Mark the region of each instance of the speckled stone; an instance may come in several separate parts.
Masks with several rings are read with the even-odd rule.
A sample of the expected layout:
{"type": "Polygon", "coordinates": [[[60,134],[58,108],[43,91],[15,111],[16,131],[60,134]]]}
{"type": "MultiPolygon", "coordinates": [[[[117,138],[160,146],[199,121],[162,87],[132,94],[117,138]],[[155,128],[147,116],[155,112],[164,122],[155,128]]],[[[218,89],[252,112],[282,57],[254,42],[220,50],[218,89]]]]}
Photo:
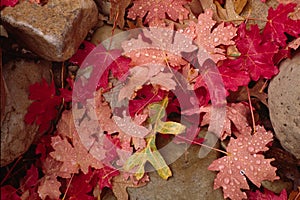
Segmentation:
{"type": "MultiPolygon", "coordinates": [[[[21,60],[19,61],[11,61],[3,66],[3,75],[5,82],[6,104],[5,102],[4,116],[1,120],[1,159],[0,166],[4,166],[8,164],[28,150],[29,147],[32,143],[36,135],[38,127],[35,125],[26,125],[24,122],[24,117],[27,112],[27,109],[31,102],[28,98],[28,90],[30,85],[36,82],[40,82],[43,76],[46,80],[50,81],[50,76],[51,62],[45,61],[41,61],[39,64],[32,61],[27,61],[21,60]]],[[[1,95],[3,94],[1,90],[1,95]]]]}
{"type": "Polygon", "coordinates": [[[98,17],[98,10],[94,0],[49,0],[47,4],[43,5],[31,3],[27,0],[22,0],[14,7],[6,7],[1,12],[1,18],[5,27],[11,35],[12,35],[23,45],[28,49],[34,52],[41,57],[47,60],[54,61],[63,61],[68,59],[75,53],[79,46],[86,36],[89,30],[97,23],[98,17]]]}
{"type": "Polygon", "coordinates": [[[288,151],[297,157],[296,158],[300,159],[300,147],[299,143],[300,139],[300,54],[298,54],[292,59],[288,59],[283,62],[280,66],[280,72],[270,83],[268,94],[269,94],[269,99],[268,101],[270,113],[270,118],[275,131],[276,136],[280,141],[281,145],[288,151]]]}

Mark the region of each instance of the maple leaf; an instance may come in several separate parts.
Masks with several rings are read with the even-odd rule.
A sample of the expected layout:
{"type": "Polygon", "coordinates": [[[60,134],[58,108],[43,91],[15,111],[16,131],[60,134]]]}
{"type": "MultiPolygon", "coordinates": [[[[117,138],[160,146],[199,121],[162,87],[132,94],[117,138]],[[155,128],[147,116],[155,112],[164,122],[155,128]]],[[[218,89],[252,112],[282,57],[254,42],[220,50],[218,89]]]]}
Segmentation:
{"type": "Polygon", "coordinates": [[[47,197],[47,196],[51,199],[59,199],[61,193],[59,189],[61,186],[61,184],[57,179],[55,175],[51,175],[49,176],[45,176],[40,179],[40,184],[38,188],[39,197],[42,199],[46,199],[47,197]]]}
{"type": "MultiPolygon", "coordinates": [[[[250,134],[252,129],[251,128],[248,122],[247,117],[250,113],[249,107],[247,104],[243,103],[231,103],[226,106],[226,116],[222,133],[223,133],[221,136],[221,140],[223,140],[228,136],[230,136],[233,131],[232,128],[232,123],[234,126],[239,134],[246,134],[244,135],[250,134]]],[[[201,107],[199,111],[200,113],[205,112],[203,119],[201,122],[201,126],[209,125],[211,118],[210,114],[211,106],[207,106],[205,107],[201,107]]]]}
{"type": "Polygon", "coordinates": [[[76,52],[69,60],[69,62],[71,62],[73,64],[81,66],[81,65],[86,57],[87,57],[96,46],[92,43],[87,41],[83,41],[79,48],[76,52]]]}
{"type": "Polygon", "coordinates": [[[37,199],[38,197],[37,188],[38,190],[38,180],[39,178],[38,169],[32,164],[30,168],[28,169],[24,178],[22,182],[21,187],[23,193],[22,196],[22,200],[25,196],[26,199],[37,199]]]}
{"type": "Polygon", "coordinates": [[[33,124],[34,122],[39,125],[39,132],[42,133],[48,130],[51,126],[51,121],[55,119],[57,117],[58,113],[58,108],[62,102],[62,98],[61,97],[56,95],[56,94],[54,82],[53,79],[51,83],[50,86],[44,78],[41,83],[36,83],[30,86],[29,89],[29,99],[35,101],[28,107],[28,111],[25,116],[24,121],[28,124],[33,124]]]}
{"type": "Polygon", "coordinates": [[[214,185],[214,190],[223,186],[224,198],[228,197],[234,200],[238,200],[242,199],[247,198],[246,193],[241,191],[241,189],[249,189],[246,177],[254,184],[258,187],[260,187],[263,180],[268,180],[272,181],[278,179],[275,172],[276,168],[270,165],[270,162],[274,159],[266,159],[260,153],[269,149],[265,145],[272,141],[273,133],[265,131],[264,127],[257,126],[256,128],[257,132],[253,135],[247,134],[240,135],[237,139],[231,138],[226,150],[228,153],[227,155],[212,162],[208,169],[214,171],[219,171],[215,180],[214,185]]]}
{"type": "Polygon", "coordinates": [[[80,102],[85,102],[86,99],[93,97],[93,92],[98,89],[102,87],[107,89],[108,83],[109,72],[111,71],[113,76],[119,79],[125,78],[129,68],[130,59],[125,57],[121,55],[121,50],[115,49],[109,51],[100,43],[89,55],[82,64],[80,68],[77,73],[76,79],[73,90],[73,101],[80,102]]]}
{"type": "Polygon", "coordinates": [[[286,33],[292,36],[297,38],[299,36],[300,32],[300,20],[293,20],[288,17],[289,13],[293,12],[296,5],[296,4],[291,3],[286,5],[280,4],[278,6],[275,11],[272,7],[271,7],[268,12],[268,18],[267,16],[268,21],[262,33],[263,37],[263,41],[273,41],[282,47],[284,47],[287,45],[286,42],[287,38],[285,34],[286,33]]]}
{"type": "Polygon", "coordinates": [[[192,37],[197,45],[206,52],[210,54],[212,60],[216,63],[220,60],[226,59],[225,50],[218,47],[218,46],[223,45],[235,45],[234,41],[232,40],[236,35],[237,28],[232,25],[225,26],[224,22],[216,27],[216,21],[212,20],[213,11],[208,8],[204,13],[200,14],[198,18],[198,22],[196,23],[192,21],[190,22],[188,27],[183,31],[192,37]]]}
{"type": "Polygon", "coordinates": [[[149,23],[155,19],[165,19],[167,14],[173,21],[177,21],[177,20],[181,21],[188,18],[189,11],[183,6],[189,2],[186,0],[150,0],[146,2],[142,0],[134,0],[134,4],[129,10],[128,14],[128,18],[135,19],[138,17],[142,18],[146,15],[145,22],[145,23],[149,23]]]}
{"type": "Polygon", "coordinates": [[[60,136],[56,136],[52,137],[52,141],[51,144],[53,148],[55,151],[51,152],[50,155],[51,156],[57,160],[63,162],[62,167],[61,165],[60,171],[71,174],[73,173],[77,173],[80,168],[84,174],[88,173],[88,169],[90,166],[95,168],[98,169],[102,167],[102,163],[89,153],[88,151],[83,145],[78,135],[76,137],[74,133],[73,138],[73,144],[72,146],[66,138],[62,139],[60,136]]]}
{"type": "Polygon", "coordinates": [[[241,54],[237,59],[233,60],[228,59],[224,61],[223,65],[232,69],[248,72],[252,80],[257,81],[261,77],[268,79],[272,78],[272,77],[278,73],[278,67],[274,66],[273,59],[274,55],[278,52],[278,48],[272,41],[264,42],[262,41],[262,37],[260,33],[259,29],[257,25],[252,25],[249,31],[246,29],[246,25],[244,23],[239,26],[238,33],[238,37],[236,40],[236,45],[241,54]]]}
{"type": "Polygon", "coordinates": [[[156,89],[151,85],[144,85],[141,89],[136,92],[136,97],[133,99],[129,101],[129,105],[128,105],[130,117],[131,115],[132,117],[139,112],[140,112],[148,105],[154,102],[156,102],[160,101],[164,98],[165,94],[165,91],[160,89],[156,89]]]}
{"type": "Polygon", "coordinates": [[[76,175],[71,179],[68,181],[71,181],[70,185],[67,191],[65,191],[67,199],[74,200],[94,200],[94,197],[88,194],[89,193],[92,191],[93,187],[91,184],[94,174],[90,168],[86,174],[80,173],[76,175]]]}
{"type": "Polygon", "coordinates": [[[176,84],[174,80],[172,79],[173,75],[173,73],[168,73],[160,71],[163,67],[160,65],[154,65],[154,64],[150,66],[138,66],[130,69],[130,71],[131,75],[127,84],[120,90],[119,94],[118,101],[120,101],[126,98],[131,99],[131,97],[137,89],[138,89],[148,82],[155,85],[155,84],[159,85],[167,90],[170,90],[175,89],[176,84]]]}
{"type": "Polygon", "coordinates": [[[287,200],[287,194],[286,189],[283,189],[280,194],[279,196],[278,196],[271,191],[265,188],[263,193],[258,190],[257,190],[254,192],[247,192],[248,200],[287,200]]]}
{"type": "Polygon", "coordinates": [[[99,178],[98,183],[100,190],[101,190],[105,187],[112,188],[112,184],[111,182],[113,177],[117,176],[121,173],[116,169],[112,168],[108,166],[104,166],[103,168],[96,170],[97,177],[99,178]]]}
{"type": "Polygon", "coordinates": [[[4,200],[21,200],[21,198],[17,195],[16,191],[17,193],[17,188],[16,190],[13,186],[9,185],[3,185],[5,186],[1,186],[1,199],[4,200]]]}
{"type": "Polygon", "coordinates": [[[10,7],[14,7],[19,1],[20,0],[1,0],[0,7],[1,8],[8,6],[10,7]]]}

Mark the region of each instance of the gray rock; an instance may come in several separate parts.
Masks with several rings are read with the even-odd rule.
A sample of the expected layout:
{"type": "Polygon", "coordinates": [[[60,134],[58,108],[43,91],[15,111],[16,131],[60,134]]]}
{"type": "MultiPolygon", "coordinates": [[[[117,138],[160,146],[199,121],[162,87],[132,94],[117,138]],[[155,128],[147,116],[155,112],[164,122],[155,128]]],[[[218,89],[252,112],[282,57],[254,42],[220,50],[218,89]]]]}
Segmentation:
{"type": "Polygon", "coordinates": [[[22,1],[14,7],[6,7],[1,12],[1,18],[6,29],[22,44],[27,48],[43,58],[47,60],[56,61],[63,61],[68,59],[75,53],[79,46],[86,36],[89,30],[97,23],[98,17],[98,12],[97,7],[93,0],[49,0],[48,3],[42,6],[37,4],[31,3],[27,1],[22,1]]]}
{"type": "MultiPolygon", "coordinates": [[[[210,152],[207,157],[200,160],[198,156],[199,150],[199,146],[191,146],[188,150],[187,161],[184,154],[180,158],[170,165],[171,171],[172,169],[173,176],[166,181],[161,178],[156,172],[150,172],[150,182],[145,186],[138,188],[127,188],[130,198],[130,200],[179,200],[189,200],[193,199],[198,200],[214,200],[218,199],[219,200],[224,199],[221,189],[215,190],[213,188],[213,184],[215,176],[215,172],[210,171],[206,168],[217,158],[218,153],[215,151],[210,152]]],[[[175,152],[170,152],[171,155],[175,152]]]]}
{"type": "Polygon", "coordinates": [[[288,59],[283,62],[280,66],[280,73],[271,81],[268,92],[269,96],[268,103],[269,104],[270,118],[275,131],[276,136],[280,141],[281,145],[288,151],[297,157],[296,158],[300,159],[300,147],[299,143],[300,139],[300,54],[298,54],[292,59],[288,59]]]}
{"type": "MultiPolygon", "coordinates": [[[[1,159],[0,166],[4,166],[8,164],[28,150],[29,147],[32,143],[36,135],[38,126],[34,125],[26,125],[24,122],[24,117],[27,112],[27,109],[31,102],[28,98],[28,90],[30,85],[36,82],[40,82],[42,77],[49,81],[50,77],[50,71],[51,63],[44,61],[37,63],[22,60],[20,61],[11,61],[3,66],[3,74],[5,82],[5,92],[6,100],[4,112],[4,116],[1,120],[1,159]]],[[[1,96],[5,93],[1,90],[1,96]]]]}

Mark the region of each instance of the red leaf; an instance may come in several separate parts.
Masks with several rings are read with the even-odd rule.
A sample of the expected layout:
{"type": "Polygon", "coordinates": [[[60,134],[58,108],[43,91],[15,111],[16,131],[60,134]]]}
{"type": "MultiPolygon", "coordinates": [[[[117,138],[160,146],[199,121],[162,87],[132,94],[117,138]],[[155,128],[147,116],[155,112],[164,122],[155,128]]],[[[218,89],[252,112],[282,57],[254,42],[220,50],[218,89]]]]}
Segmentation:
{"type": "Polygon", "coordinates": [[[1,0],[0,7],[0,8],[8,6],[13,7],[20,1],[18,0],[1,0]]]}
{"type": "Polygon", "coordinates": [[[297,38],[300,33],[300,20],[294,20],[290,19],[288,15],[292,12],[293,12],[296,5],[296,4],[291,3],[286,5],[280,4],[279,5],[275,11],[272,7],[271,7],[268,12],[268,18],[267,16],[268,21],[263,31],[263,41],[271,41],[276,43],[282,47],[284,47],[288,44],[286,42],[287,38],[285,34],[286,33],[292,36],[297,38]]]}
{"type": "Polygon", "coordinates": [[[132,19],[136,19],[138,17],[142,18],[146,15],[145,23],[148,23],[158,18],[159,19],[165,19],[167,14],[173,21],[187,19],[188,17],[189,11],[183,6],[189,2],[188,0],[158,0],[160,1],[154,0],[145,1],[141,0],[135,0],[134,5],[130,8],[128,13],[128,17],[132,19]]]}
{"type": "Polygon", "coordinates": [[[50,127],[52,119],[53,121],[57,116],[58,112],[58,108],[62,101],[62,98],[56,95],[54,80],[49,86],[45,79],[43,79],[41,83],[36,83],[30,86],[29,91],[29,99],[34,100],[36,100],[29,106],[27,114],[25,115],[25,119],[24,119],[27,124],[31,124],[35,122],[35,123],[39,125],[39,132],[41,133],[47,131],[50,127]]]}
{"type": "Polygon", "coordinates": [[[136,96],[134,99],[129,101],[129,112],[131,117],[133,117],[140,112],[148,105],[151,103],[160,101],[163,99],[166,92],[163,90],[157,90],[151,85],[144,85],[141,89],[137,91],[136,96]]]}
{"type": "Polygon", "coordinates": [[[21,198],[16,194],[17,188],[16,190],[13,186],[9,185],[4,185],[6,186],[1,186],[1,200],[21,200],[21,198]]]}
{"type": "Polygon", "coordinates": [[[215,180],[214,185],[214,190],[223,186],[224,198],[230,197],[233,200],[238,200],[242,199],[247,198],[246,193],[241,191],[241,189],[249,189],[246,177],[254,184],[258,187],[260,187],[263,180],[268,180],[272,181],[278,179],[275,172],[276,168],[270,165],[270,162],[274,159],[266,159],[259,153],[269,149],[265,146],[272,141],[273,134],[270,132],[266,132],[263,127],[257,126],[257,132],[253,135],[246,134],[240,135],[237,139],[231,138],[229,143],[226,149],[228,153],[227,155],[212,162],[212,164],[207,168],[210,170],[219,171],[215,180]]]}
{"type": "Polygon", "coordinates": [[[92,179],[94,175],[94,174],[90,169],[88,173],[86,174],[81,173],[78,175],[76,175],[72,178],[74,179],[70,179],[71,183],[70,186],[66,192],[68,194],[65,196],[69,197],[66,199],[73,200],[94,200],[94,197],[88,194],[89,193],[92,191],[93,187],[91,184],[92,179]]]}
{"type": "Polygon", "coordinates": [[[257,81],[261,77],[268,79],[272,78],[272,77],[278,73],[278,68],[274,66],[273,59],[274,55],[278,52],[278,48],[274,43],[270,41],[266,42],[262,42],[262,38],[259,32],[258,25],[252,25],[249,31],[246,29],[246,25],[244,23],[240,25],[238,32],[238,37],[236,42],[237,47],[241,54],[239,58],[235,60],[225,60],[223,66],[225,66],[236,70],[245,71],[249,74],[252,80],[257,81]]]}
{"type": "Polygon", "coordinates": [[[111,168],[107,166],[104,166],[104,167],[98,170],[97,171],[97,175],[99,179],[98,183],[101,191],[104,187],[112,188],[112,186],[111,181],[114,176],[118,176],[120,173],[117,169],[111,168]]]}
{"type": "Polygon", "coordinates": [[[75,54],[70,58],[69,62],[73,63],[73,64],[81,66],[81,65],[84,60],[89,54],[96,46],[92,43],[87,41],[83,41],[83,42],[75,54]]]}
{"type": "Polygon", "coordinates": [[[28,169],[25,177],[24,178],[24,185],[23,185],[25,190],[28,190],[32,188],[37,186],[38,180],[38,169],[33,165],[31,165],[30,169],[28,169]]]}
{"type": "Polygon", "coordinates": [[[278,196],[271,191],[267,190],[269,189],[264,188],[264,193],[263,193],[258,190],[257,190],[254,192],[247,192],[248,200],[286,200],[288,199],[286,190],[284,188],[281,192],[279,196],[278,196]]]}

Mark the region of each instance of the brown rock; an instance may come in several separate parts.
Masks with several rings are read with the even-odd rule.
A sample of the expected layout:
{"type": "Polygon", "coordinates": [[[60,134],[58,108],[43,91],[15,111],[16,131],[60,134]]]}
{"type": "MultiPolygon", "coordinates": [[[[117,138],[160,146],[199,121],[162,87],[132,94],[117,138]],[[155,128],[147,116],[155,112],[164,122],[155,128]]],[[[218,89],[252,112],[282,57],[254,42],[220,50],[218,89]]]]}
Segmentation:
{"type": "MultiPolygon", "coordinates": [[[[4,84],[6,95],[6,103],[4,111],[4,117],[1,121],[1,159],[0,166],[4,166],[8,164],[28,150],[29,147],[32,143],[37,132],[37,126],[29,126],[24,123],[24,117],[27,112],[27,109],[31,102],[28,98],[28,89],[31,84],[41,81],[41,77],[45,77],[48,81],[50,78],[50,71],[51,63],[44,61],[37,63],[22,60],[20,61],[12,61],[4,65],[3,68],[4,84]]],[[[1,90],[1,97],[3,93],[1,90]]]]}
{"type": "Polygon", "coordinates": [[[283,62],[280,66],[280,72],[270,83],[268,92],[269,96],[268,105],[269,103],[270,118],[275,131],[276,136],[280,141],[281,145],[288,151],[292,153],[296,158],[300,159],[300,147],[299,143],[300,139],[300,78],[300,54],[296,54],[293,59],[288,59],[283,62]]]}
{"type": "Polygon", "coordinates": [[[49,0],[48,3],[42,6],[38,4],[32,3],[26,0],[23,0],[14,7],[6,7],[1,12],[1,18],[5,27],[20,43],[46,60],[57,61],[63,61],[68,59],[75,53],[79,46],[86,36],[88,32],[97,22],[98,16],[98,12],[96,4],[91,0],[49,0]]]}

